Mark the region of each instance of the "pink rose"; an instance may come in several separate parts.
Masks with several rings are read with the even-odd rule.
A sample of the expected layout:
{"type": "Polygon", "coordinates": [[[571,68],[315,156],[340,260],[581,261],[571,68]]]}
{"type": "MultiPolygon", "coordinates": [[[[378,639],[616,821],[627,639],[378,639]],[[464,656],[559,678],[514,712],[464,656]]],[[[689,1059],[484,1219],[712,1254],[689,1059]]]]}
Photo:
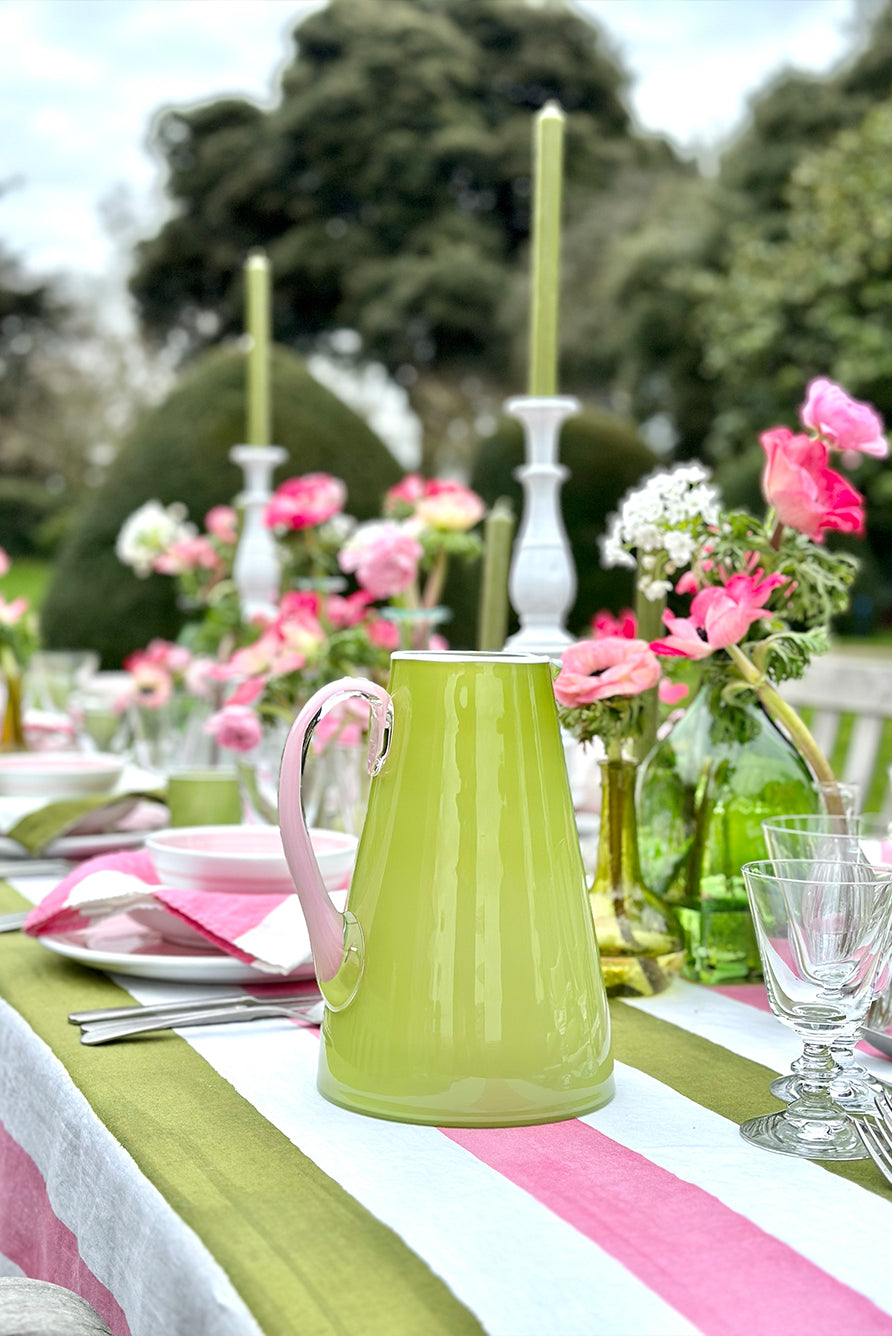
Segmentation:
{"type": "Polygon", "coordinates": [[[433,480],[426,483],[423,494],[415,506],[415,517],[432,529],[465,532],[481,520],[486,513],[485,503],[474,491],[460,483],[452,481],[433,480]]]}
{"type": "Polygon", "coordinates": [[[846,479],[827,466],[828,450],[824,444],[805,435],[793,435],[787,428],[778,427],[761,435],[760,440],[767,457],[762,476],[762,490],[767,503],[773,507],[780,522],[804,534],[817,543],[823,542],[824,532],[833,530],[861,535],[865,532],[864,498],[846,479]]]}
{"type": "Polygon", "coordinates": [[[299,530],[320,525],[343,510],[347,494],[345,484],[339,479],[325,473],[311,473],[287,480],[278,487],[266,508],[264,520],[267,527],[299,530]]]}
{"type": "Polygon", "coordinates": [[[354,573],[358,583],[376,599],[385,599],[404,593],[415,581],[423,549],[418,539],[397,521],[381,521],[359,526],[338,556],[339,565],[345,573],[354,573]]]}
{"type": "Polygon", "coordinates": [[[886,458],[890,452],[882,420],[870,404],[851,399],[842,388],[827,379],[819,378],[809,383],[806,400],[799,413],[803,425],[819,434],[830,447],[842,451],[853,451],[879,458],[886,458]]]}
{"type": "Polygon", "coordinates": [[[577,708],[616,696],[634,696],[657,685],[661,674],[659,662],[645,641],[620,637],[606,637],[602,639],[581,641],[569,647],[562,655],[560,671],[554,682],[554,693],[558,703],[567,708],[577,708]]]}
{"type": "Polygon", "coordinates": [[[204,731],[214,738],[221,747],[244,753],[251,751],[261,742],[263,733],[261,723],[252,709],[246,705],[228,704],[207,719],[204,725],[204,731]]]}
{"type": "Polygon", "coordinates": [[[0,577],[4,576],[10,570],[11,563],[10,559],[5,549],[0,548],[0,577]]]}
{"type": "Polygon", "coordinates": [[[219,541],[228,544],[236,544],[238,537],[238,514],[233,507],[226,505],[218,505],[209,510],[205,518],[205,527],[208,533],[219,541]]]}

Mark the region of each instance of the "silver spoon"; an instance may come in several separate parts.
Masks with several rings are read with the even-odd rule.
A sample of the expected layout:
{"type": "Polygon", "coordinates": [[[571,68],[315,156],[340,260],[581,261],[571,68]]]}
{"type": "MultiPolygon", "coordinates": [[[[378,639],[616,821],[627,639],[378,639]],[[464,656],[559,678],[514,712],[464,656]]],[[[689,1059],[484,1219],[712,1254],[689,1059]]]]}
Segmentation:
{"type": "Polygon", "coordinates": [[[282,1016],[303,1021],[311,1025],[319,1025],[323,1019],[325,1004],[321,1001],[308,1005],[269,1002],[255,1007],[245,1006],[196,1012],[182,1012],[167,1016],[126,1021],[107,1021],[85,1026],[80,1037],[83,1045],[97,1045],[139,1034],[174,1028],[180,1029],[192,1026],[234,1023],[282,1016]]]}

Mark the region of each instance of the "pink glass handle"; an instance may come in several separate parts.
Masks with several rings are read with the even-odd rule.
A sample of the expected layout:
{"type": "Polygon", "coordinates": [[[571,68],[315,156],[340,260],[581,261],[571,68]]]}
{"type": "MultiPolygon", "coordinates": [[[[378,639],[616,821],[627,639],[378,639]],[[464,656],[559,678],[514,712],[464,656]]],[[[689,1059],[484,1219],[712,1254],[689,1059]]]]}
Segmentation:
{"type": "MultiPolygon", "coordinates": [[[[344,1006],[354,994],[359,975],[345,998],[329,997],[325,987],[347,963],[350,949],[362,955],[360,927],[352,920],[355,931],[350,942],[350,916],[340,913],[334,906],[324,885],[313,850],[303,811],[301,796],[302,775],[313,732],[321,717],[340,700],[357,696],[366,700],[371,707],[368,765],[369,774],[377,774],[389,750],[392,707],[390,696],[383,688],[365,678],[342,678],[318,690],[299,713],[290,731],[283,751],[279,784],[279,820],[284,850],[308,928],[317,978],[330,1004],[344,1006]]],[[[352,962],[361,971],[361,958],[352,962]]]]}

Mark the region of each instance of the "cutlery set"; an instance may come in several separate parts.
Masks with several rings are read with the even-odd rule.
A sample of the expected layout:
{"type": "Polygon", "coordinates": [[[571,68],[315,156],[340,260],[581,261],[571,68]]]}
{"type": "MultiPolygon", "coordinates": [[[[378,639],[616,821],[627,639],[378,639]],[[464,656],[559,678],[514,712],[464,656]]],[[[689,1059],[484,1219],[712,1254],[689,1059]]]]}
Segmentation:
{"type": "Polygon", "coordinates": [[[252,1020],[285,1017],[311,1025],[320,1025],[324,1009],[324,1003],[319,992],[305,990],[298,995],[264,998],[242,993],[213,999],[199,999],[151,1005],[111,1008],[71,1013],[68,1018],[71,1023],[80,1026],[82,1044],[97,1045],[139,1034],[190,1026],[246,1022],[252,1020]]]}

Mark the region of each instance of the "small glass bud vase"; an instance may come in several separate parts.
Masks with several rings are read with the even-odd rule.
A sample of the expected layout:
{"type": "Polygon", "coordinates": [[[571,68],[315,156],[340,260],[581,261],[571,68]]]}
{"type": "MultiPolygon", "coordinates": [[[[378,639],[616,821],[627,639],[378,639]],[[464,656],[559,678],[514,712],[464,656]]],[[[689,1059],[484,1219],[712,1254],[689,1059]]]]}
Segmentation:
{"type": "Polygon", "coordinates": [[[23,721],[23,679],[19,672],[11,670],[4,673],[6,698],[3,710],[2,728],[0,728],[0,752],[27,750],[23,721]]]}
{"type": "Polygon", "coordinates": [[[683,936],[673,911],[643,885],[639,861],[635,798],[636,762],[624,757],[601,761],[601,819],[596,870],[589,895],[607,996],[649,996],[663,991],[680,972],[684,959],[683,936]]]}

